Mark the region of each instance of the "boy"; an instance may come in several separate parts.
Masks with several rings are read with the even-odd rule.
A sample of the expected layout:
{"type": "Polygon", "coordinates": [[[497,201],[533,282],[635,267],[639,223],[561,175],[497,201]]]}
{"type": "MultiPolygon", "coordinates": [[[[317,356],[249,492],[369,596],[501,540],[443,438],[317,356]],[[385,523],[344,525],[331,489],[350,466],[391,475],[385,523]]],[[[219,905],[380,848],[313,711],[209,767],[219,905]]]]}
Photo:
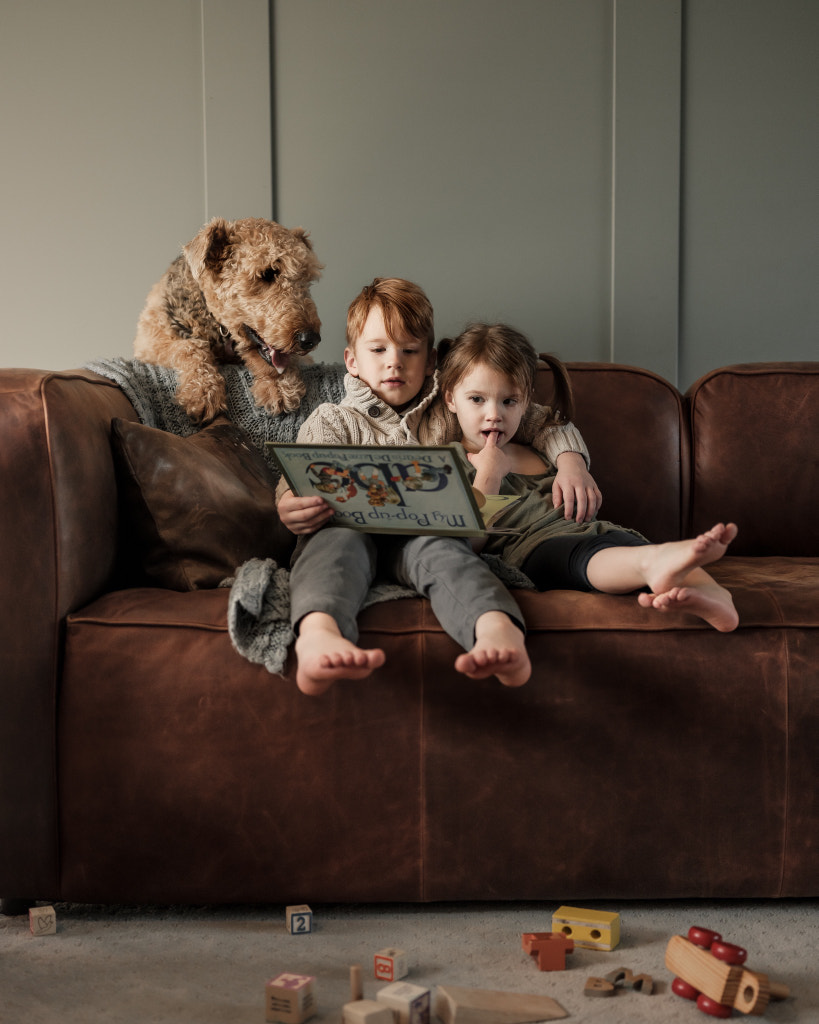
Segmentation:
{"type": "MultiPolygon", "coordinates": [[[[291,619],[296,638],[297,684],[304,694],[319,695],[337,680],[364,678],[385,662],[381,650],[358,647],[357,617],[377,569],[429,598],[440,624],[466,651],[455,660],[455,670],[475,679],[496,675],[505,686],[522,686],[532,671],[525,647],[525,629],[520,612],[509,592],[463,539],[432,536],[396,537],[368,534],[326,524],[334,512],[321,498],[297,498],[286,488],[279,496],[280,519],[292,533],[310,536],[298,547],[291,575],[291,619]]],[[[378,278],[361,292],[348,309],[345,398],[339,405],[321,404],[298,431],[299,443],[395,444],[424,443],[440,443],[454,438],[434,437],[437,390],[432,307],[422,289],[404,280],[378,278]]],[[[585,469],[582,440],[570,427],[555,442],[554,462],[568,454],[561,480],[565,492],[590,507],[596,504],[594,484],[585,469]]]]}

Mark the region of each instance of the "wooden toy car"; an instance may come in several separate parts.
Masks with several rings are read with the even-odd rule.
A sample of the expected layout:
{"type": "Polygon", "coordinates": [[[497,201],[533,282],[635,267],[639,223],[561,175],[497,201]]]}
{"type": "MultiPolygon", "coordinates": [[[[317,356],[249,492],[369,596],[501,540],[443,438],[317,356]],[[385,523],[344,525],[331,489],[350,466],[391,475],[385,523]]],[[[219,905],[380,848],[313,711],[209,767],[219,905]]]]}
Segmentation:
{"type": "Polygon", "coordinates": [[[703,1013],[720,1018],[729,1018],[734,1008],[746,1014],[761,1015],[765,1010],[770,999],[784,999],[790,995],[787,986],[771,982],[767,975],[743,968],[748,953],[743,948],[723,941],[721,935],[708,929],[695,926],[689,929],[688,937],[673,936],[666,947],[665,964],[676,975],[671,987],[673,992],[684,998],[695,1000],[698,1007],[703,1013]]]}

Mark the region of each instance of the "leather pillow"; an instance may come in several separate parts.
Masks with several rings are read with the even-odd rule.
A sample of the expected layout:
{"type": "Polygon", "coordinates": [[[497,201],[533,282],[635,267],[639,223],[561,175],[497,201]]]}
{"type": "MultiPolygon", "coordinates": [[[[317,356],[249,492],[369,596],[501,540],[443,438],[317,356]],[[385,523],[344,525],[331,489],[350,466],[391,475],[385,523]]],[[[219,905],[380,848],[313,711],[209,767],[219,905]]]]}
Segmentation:
{"type": "Polygon", "coordinates": [[[276,480],[260,453],[254,449],[241,429],[222,416],[197,433],[185,438],[121,418],[112,421],[112,437],[120,496],[120,515],[125,534],[121,542],[136,558],[150,583],[174,590],[192,590],[216,587],[247,559],[271,557],[287,565],[292,547],[289,533],[279,522],[274,499],[276,480]]]}

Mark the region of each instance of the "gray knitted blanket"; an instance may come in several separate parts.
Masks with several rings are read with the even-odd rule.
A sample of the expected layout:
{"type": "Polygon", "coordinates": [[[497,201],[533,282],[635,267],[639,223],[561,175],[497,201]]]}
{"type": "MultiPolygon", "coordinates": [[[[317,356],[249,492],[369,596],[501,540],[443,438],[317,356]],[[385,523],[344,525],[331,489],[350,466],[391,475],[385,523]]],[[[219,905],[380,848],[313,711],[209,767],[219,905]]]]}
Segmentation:
{"type": "MultiPolygon", "coordinates": [[[[262,453],[278,477],[278,468],[264,446],[267,441],[295,442],[299,428],[311,411],[324,402],[338,403],[344,395],[343,379],[346,371],[344,364],[309,364],[302,371],[306,386],[306,393],[298,410],[277,416],[272,416],[256,405],[250,390],[252,375],[243,365],[227,365],[220,368],[226,384],[229,418],[245,431],[251,441],[262,453]]],[[[184,437],[196,432],[200,426],[189,417],[175,399],[177,376],[173,369],[146,363],[133,359],[115,358],[87,363],[85,367],[116,382],[132,404],[143,424],[184,437]]]]}
{"type": "MultiPolygon", "coordinates": [[[[238,568],[233,578],[223,581],[222,586],[230,588],[228,607],[228,629],[231,641],[238,653],[253,663],[263,665],[272,674],[282,674],[294,636],[290,624],[289,572],[271,559],[251,559],[238,568]]],[[[220,367],[226,382],[229,418],[245,431],[251,441],[264,455],[276,476],[279,471],[264,447],[267,441],[291,442],[296,440],[299,428],[311,411],[323,402],[339,402],[344,395],[343,381],[345,370],[344,364],[316,364],[302,368],[307,391],[300,407],[296,412],[273,417],[257,406],[250,391],[251,373],[243,366],[231,365],[220,367]]],[[[175,370],[131,359],[115,358],[87,363],[86,368],[114,381],[128,397],[143,424],[185,437],[200,429],[175,400],[177,379],[175,370]]],[[[484,555],[490,568],[507,586],[533,589],[533,585],[523,573],[492,555],[484,555]]],[[[369,592],[364,607],[384,601],[417,596],[415,591],[395,583],[375,583],[369,592]]]]}

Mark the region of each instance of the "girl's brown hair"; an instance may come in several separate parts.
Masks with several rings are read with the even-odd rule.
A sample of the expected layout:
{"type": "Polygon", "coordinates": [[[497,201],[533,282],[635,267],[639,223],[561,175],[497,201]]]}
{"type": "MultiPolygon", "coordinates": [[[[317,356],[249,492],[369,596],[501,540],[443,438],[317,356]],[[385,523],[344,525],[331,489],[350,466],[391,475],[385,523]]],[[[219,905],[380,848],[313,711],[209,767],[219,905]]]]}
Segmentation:
{"type": "Polygon", "coordinates": [[[439,386],[443,396],[452,391],[475,364],[486,365],[511,379],[529,401],[533,397],[539,361],[545,362],[553,371],[553,399],[551,405],[551,419],[555,424],[573,419],[573,396],[568,372],[562,362],[554,356],[545,354],[539,355],[526,337],[509,325],[477,323],[469,326],[455,339],[442,339],[438,348],[439,386]]]}
{"type": "Polygon", "coordinates": [[[346,336],[348,346],[353,349],[373,307],[380,307],[388,335],[393,341],[399,334],[406,334],[418,341],[426,343],[428,351],[433,351],[435,338],[432,305],[424,292],[419,286],[401,278],[375,278],[371,284],[364,287],[348,308],[346,336]]]}

